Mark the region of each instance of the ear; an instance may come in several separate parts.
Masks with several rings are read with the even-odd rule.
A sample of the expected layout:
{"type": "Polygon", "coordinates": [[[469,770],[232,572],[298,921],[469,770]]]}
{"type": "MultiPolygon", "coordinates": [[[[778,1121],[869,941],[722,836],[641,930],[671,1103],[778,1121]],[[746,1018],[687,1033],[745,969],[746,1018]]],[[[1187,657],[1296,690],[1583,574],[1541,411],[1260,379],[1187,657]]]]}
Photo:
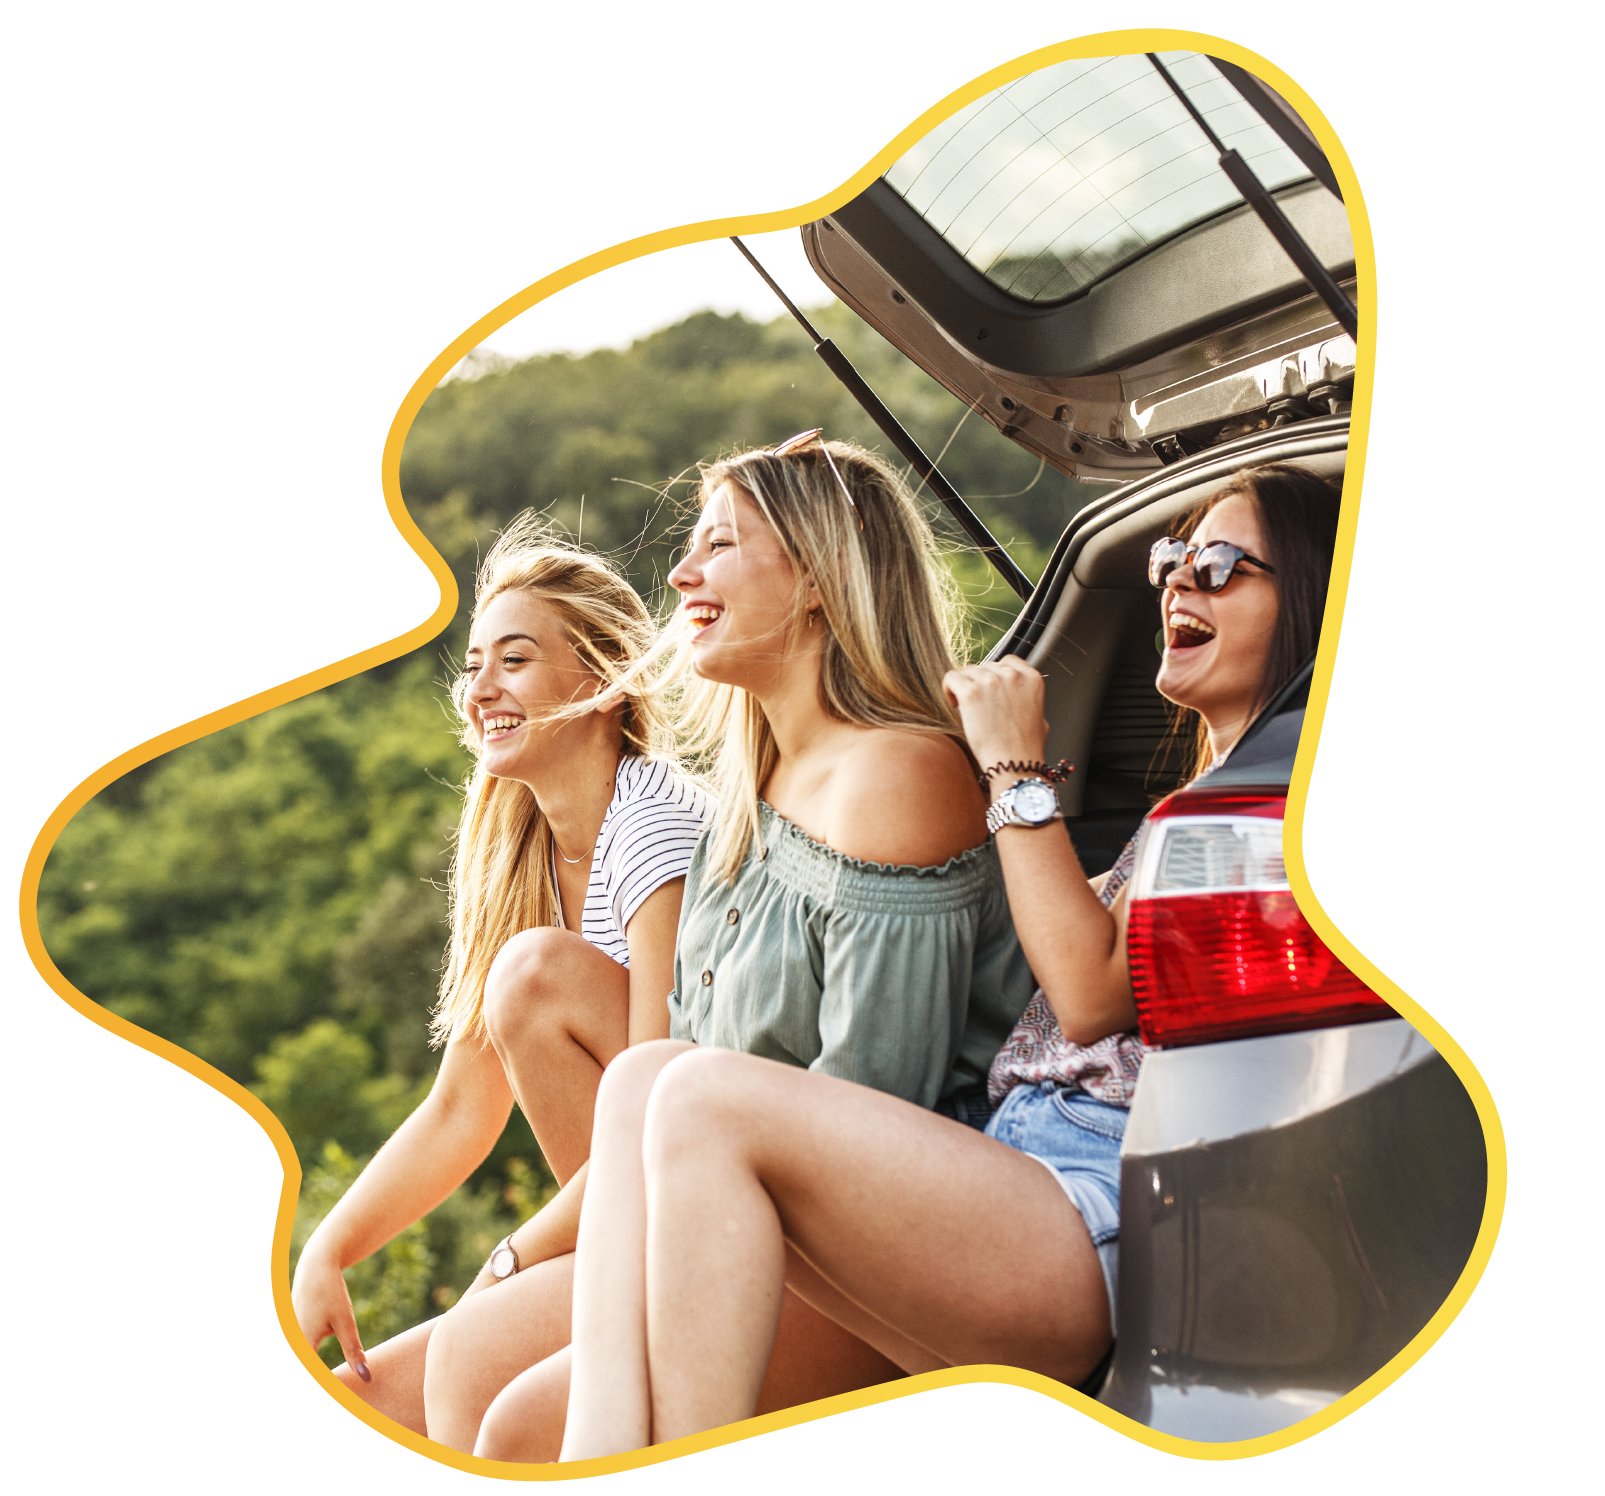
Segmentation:
{"type": "Polygon", "coordinates": [[[822,607],[822,598],[816,581],[810,577],[805,584],[805,607],[808,612],[813,613],[818,612],[822,607]]]}
{"type": "Polygon", "coordinates": [[[607,689],[606,682],[601,677],[593,675],[588,698],[593,703],[590,714],[604,716],[622,714],[627,699],[621,695],[606,701],[597,700],[607,689]]]}

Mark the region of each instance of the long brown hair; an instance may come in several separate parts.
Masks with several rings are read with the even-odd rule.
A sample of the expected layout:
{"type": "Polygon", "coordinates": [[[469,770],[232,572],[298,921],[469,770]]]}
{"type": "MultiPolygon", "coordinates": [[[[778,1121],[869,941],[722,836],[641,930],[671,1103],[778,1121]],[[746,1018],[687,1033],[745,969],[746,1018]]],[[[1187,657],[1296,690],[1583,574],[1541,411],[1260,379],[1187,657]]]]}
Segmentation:
{"type": "MultiPolygon", "coordinates": [[[[1247,496],[1255,508],[1266,553],[1263,559],[1276,569],[1272,579],[1278,602],[1276,621],[1250,714],[1250,719],[1272,700],[1317,649],[1325,609],[1342,496],[1337,485],[1292,464],[1267,464],[1237,472],[1225,487],[1187,515],[1173,531],[1177,538],[1189,538],[1213,508],[1233,496],[1247,496]]],[[[1207,725],[1196,710],[1179,707],[1174,736],[1187,744],[1185,776],[1193,779],[1212,759],[1207,725]]]]}
{"type": "MultiPolygon", "coordinates": [[[[551,831],[544,812],[526,784],[490,775],[480,763],[469,777],[448,880],[452,934],[431,1031],[434,1042],[483,1035],[482,999],[486,974],[501,946],[522,930],[554,924],[557,904],[551,869],[551,831]]],[[[580,659],[607,684],[599,700],[621,700],[622,752],[627,756],[666,756],[674,739],[655,680],[630,668],[649,654],[655,634],[648,608],[625,579],[602,558],[557,542],[532,512],[519,517],[503,531],[480,565],[475,592],[475,623],[493,599],[510,590],[524,590],[556,611],[580,659]]],[[[460,673],[451,689],[465,747],[477,757],[481,746],[467,712],[468,676],[460,673]]],[[[553,716],[576,715],[595,708],[594,699],[553,716]]]]}

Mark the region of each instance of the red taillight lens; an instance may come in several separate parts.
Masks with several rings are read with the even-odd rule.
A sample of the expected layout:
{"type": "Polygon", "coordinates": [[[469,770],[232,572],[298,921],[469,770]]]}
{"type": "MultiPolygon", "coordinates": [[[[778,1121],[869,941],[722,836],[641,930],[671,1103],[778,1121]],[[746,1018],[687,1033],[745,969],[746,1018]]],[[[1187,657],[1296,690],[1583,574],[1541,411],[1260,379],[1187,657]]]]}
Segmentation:
{"type": "Polygon", "coordinates": [[[1281,857],[1283,798],[1197,791],[1163,802],[1148,819],[1134,869],[1127,929],[1129,966],[1143,1040],[1151,1046],[1178,1046],[1389,1017],[1393,1012],[1338,960],[1303,919],[1287,883],[1281,857]]]}

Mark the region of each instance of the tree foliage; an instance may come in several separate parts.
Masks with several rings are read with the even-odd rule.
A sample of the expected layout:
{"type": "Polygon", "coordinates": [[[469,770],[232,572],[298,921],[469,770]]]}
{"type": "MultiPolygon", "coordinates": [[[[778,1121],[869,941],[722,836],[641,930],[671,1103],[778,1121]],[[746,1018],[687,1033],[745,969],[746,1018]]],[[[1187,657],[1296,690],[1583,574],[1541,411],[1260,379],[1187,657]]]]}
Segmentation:
{"type": "MultiPolygon", "coordinates": [[[[759,445],[771,445],[812,426],[896,456],[880,432],[814,353],[806,337],[788,316],[765,324],[706,311],[652,334],[625,351],[602,350],[579,357],[558,354],[495,367],[475,378],[449,380],[434,391],[414,422],[402,457],[401,482],[411,511],[468,589],[477,548],[524,507],[541,510],[583,542],[618,558],[649,602],[659,598],[701,461],[759,445]]],[[[838,303],[809,315],[829,335],[941,468],[1030,576],[1036,577],[1072,513],[1098,492],[1043,466],[964,406],[838,303]]],[[[940,504],[926,495],[925,506],[940,535],[963,554],[955,567],[976,615],[977,643],[988,647],[1018,604],[988,566],[965,564],[976,556],[940,504]]]]}
{"type": "MultiPolygon", "coordinates": [[[[304,1168],[295,1253],[369,1156],[428,1091],[438,1061],[426,1038],[446,934],[443,871],[468,764],[444,701],[445,658],[463,646],[466,605],[443,642],[165,755],[108,788],[78,813],[51,852],[41,886],[39,921],[54,961],[83,994],[252,1087],[284,1123],[304,1168]]],[[[445,382],[422,407],[404,449],[400,482],[411,511],[453,568],[466,602],[477,557],[498,528],[527,506],[621,563],[649,601],[658,601],[703,460],[815,427],[883,449],[885,442],[785,318],[766,324],[705,312],[644,338],[627,350],[540,357],[445,382]]],[[[817,314],[828,331],[1033,577],[1086,490],[1038,466],[838,306],[817,314]]],[[[500,1236],[536,1207],[553,1187],[526,1124],[516,1112],[497,1150],[461,1191],[349,1275],[364,1337],[371,1344],[454,1302],[500,1236]]],[[[1013,598],[931,502],[984,646],[1016,609],[1013,598]]]]}

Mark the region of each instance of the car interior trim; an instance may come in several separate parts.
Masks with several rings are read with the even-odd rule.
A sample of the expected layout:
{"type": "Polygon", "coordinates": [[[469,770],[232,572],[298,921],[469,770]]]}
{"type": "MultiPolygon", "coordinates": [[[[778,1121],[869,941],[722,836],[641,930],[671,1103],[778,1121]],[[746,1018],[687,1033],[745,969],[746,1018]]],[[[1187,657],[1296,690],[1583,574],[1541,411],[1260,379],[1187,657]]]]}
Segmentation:
{"type": "MultiPolygon", "coordinates": [[[[898,266],[901,289],[959,346],[987,365],[1031,377],[1079,377],[1112,372],[1309,294],[1305,280],[1246,202],[1164,240],[1064,303],[1037,305],[1024,302],[992,285],[882,179],[823,221],[849,237],[877,264],[898,266]]],[[[1318,182],[1306,180],[1271,195],[1322,264],[1338,281],[1354,276],[1354,253],[1345,209],[1318,182]]]]}

